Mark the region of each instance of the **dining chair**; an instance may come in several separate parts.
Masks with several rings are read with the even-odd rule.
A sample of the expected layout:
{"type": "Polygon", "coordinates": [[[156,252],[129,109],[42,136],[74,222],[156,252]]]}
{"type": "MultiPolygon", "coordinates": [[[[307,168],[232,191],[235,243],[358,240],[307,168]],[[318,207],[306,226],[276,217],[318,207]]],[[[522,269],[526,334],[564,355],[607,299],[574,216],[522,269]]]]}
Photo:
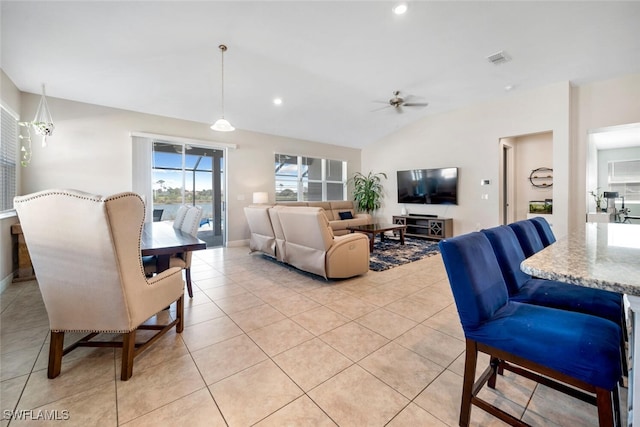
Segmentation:
{"type": "Polygon", "coordinates": [[[177,229],[181,229],[185,216],[189,209],[189,206],[185,205],[181,205],[177,210],[175,218],[174,217],[173,227],[177,229]]]}
{"type": "MultiPolygon", "coordinates": [[[[180,230],[197,238],[200,221],[203,211],[201,206],[185,206],[186,208],[182,218],[180,230]]],[[[185,271],[185,281],[189,297],[193,299],[193,294],[191,276],[191,269],[192,251],[179,253],[170,257],[169,262],[170,268],[179,267],[185,271]]],[[[143,257],[145,275],[152,275],[157,272],[157,260],[155,256],[143,257]]]]}
{"type": "Polygon", "coordinates": [[[528,220],[533,223],[538,233],[544,247],[548,246],[556,241],[556,239],[550,225],[546,219],[542,217],[533,217],[528,220]]]}
{"type": "Polygon", "coordinates": [[[521,220],[507,225],[512,228],[515,233],[524,253],[527,258],[545,248],[538,232],[532,222],[528,220],[521,220]]]}
{"type": "Polygon", "coordinates": [[[558,281],[534,278],[520,269],[520,265],[526,258],[521,246],[512,228],[503,225],[480,231],[488,238],[508,289],[509,298],[514,301],[550,307],[588,314],[607,319],[617,324],[621,331],[620,339],[621,357],[621,363],[623,375],[627,376],[626,350],[624,333],[625,323],[622,295],[617,293],[599,289],[583,287],[558,281]]]}
{"type": "Polygon", "coordinates": [[[153,209],[153,221],[157,222],[162,220],[162,216],[164,211],[164,209],[153,209]]]}
{"type": "Polygon", "coordinates": [[[527,425],[516,417],[480,398],[478,394],[484,385],[495,388],[499,369],[505,369],[597,406],[600,427],[617,425],[620,420],[618,382],[621,372],[619,343],[620,329],[615,323],[595,316],[515,301],[511,300],[497,259],[486,235],[479,231],[443,240],[439,245],[466,341],[465,364],[459,426],[469,426],[472,404],[513,425],[527,425]],[[475,381],[479,351],[490,356],[490,364],[475,381]]]}
{"type": "Polygon", "coordinates": [[[151,278],[145,277],[141,260],[140,243],[145,213],[144,202],[136,193],[122,193],[107,197],[71,190],[47,190],[13,199],[29,251],[49,320],[50,334],[48,377],[54,378],[61,374],[62,356],[79,347],[122,347],[121,380],[127,380],[132,376],[134,358],[175,325],[177,333],[183,332],[183,305],[184,282],[179,268],[172,268],[151,278]],[[148,324],[144,322],[173,303],[177,303],[176,318],[166,324],[148,324]],[[83,332],[84,337],[64,348],[64,340],[66,332],[83,332]],[[136,331],[149,329],[157,332],[143,343],[136,343],[136,331]],[[101,333],[122,334],[122,341],[94,340],[101,333]],[[41,215],[46,211],[46,221],[41,215]]]}

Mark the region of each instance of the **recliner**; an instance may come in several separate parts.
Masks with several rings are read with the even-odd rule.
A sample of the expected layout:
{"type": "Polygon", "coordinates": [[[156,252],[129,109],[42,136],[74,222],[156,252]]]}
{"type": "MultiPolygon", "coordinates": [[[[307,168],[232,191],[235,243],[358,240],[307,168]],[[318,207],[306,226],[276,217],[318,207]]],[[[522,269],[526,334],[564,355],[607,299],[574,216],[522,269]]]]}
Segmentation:
{"type": "Polygon", "coordinates": [[[498,370],[507,369],[583,400],[597,405],[600,427],[618,425],[620,418],[617,384],[621,374],[619,339],[621,331],[615,323],[599,317],[511,300],[497,259],[487,236],[479,231],[443,240],[439,244],[466,341],[465,367],[459,426],[469,426],[472,405],[475,405],[512,425],[524,425],[522,421],[477,396],[483,385],[495,388],[498,370]],[[490,365],[475,382],[478,351],[490,355],[490,365]]]}

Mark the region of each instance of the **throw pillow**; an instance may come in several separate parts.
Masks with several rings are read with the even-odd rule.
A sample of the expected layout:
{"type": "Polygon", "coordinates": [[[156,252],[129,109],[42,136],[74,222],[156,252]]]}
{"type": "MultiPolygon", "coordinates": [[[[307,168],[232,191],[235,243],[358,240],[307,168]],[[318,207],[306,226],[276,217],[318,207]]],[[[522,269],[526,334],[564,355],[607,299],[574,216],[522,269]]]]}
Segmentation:
{"type": "Polygon", "coordinates": [[[347,211],[343,212],[339,212],[340,219],[342,220],[353,219],[353,216],[351,212],[350,211],[347,211]]]}

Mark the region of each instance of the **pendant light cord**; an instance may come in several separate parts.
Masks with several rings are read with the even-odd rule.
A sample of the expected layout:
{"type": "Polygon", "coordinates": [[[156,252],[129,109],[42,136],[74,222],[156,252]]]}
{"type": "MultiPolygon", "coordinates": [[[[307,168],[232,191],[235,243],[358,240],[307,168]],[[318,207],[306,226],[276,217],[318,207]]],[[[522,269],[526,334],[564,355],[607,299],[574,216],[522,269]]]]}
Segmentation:
{"type": "Polygon", "coordinates": [[[222,44],[218,46],[221,51],[221,101],[222,117],[223,119],[225,115],[224,100],[224,53],[227,49],[226,45],[222,44]]]}

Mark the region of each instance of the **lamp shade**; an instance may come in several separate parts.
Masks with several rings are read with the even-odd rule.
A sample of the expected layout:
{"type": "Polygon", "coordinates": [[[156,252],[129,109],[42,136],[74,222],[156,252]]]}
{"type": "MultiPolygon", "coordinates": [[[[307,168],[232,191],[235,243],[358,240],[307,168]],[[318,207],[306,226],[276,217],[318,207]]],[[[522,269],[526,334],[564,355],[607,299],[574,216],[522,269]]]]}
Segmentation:
{"type": "Polygon", "coordinates": [[[211,129],[217,131],[227,132],[234,131],[235,129],[226,119],[222,118],[219,118],[211,127],[211,129]]]}
{"type": "Polygon", "coordinates": [[[253,195],[253,203],[258,204],[264,204],[268,203],[268,193],[266,192],[254,192],[253,195]]]}

